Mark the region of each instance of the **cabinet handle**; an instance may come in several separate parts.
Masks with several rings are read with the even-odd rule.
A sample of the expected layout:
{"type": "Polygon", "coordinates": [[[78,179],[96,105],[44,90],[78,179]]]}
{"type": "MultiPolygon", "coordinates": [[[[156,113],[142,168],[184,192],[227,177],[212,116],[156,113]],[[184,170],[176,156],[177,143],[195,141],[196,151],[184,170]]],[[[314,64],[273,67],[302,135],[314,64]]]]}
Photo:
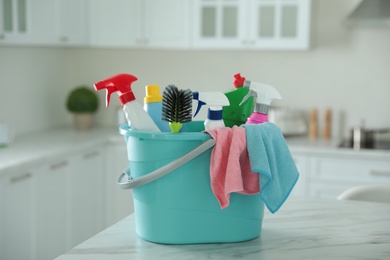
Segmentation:
{"type": "Polygon", "coordinates": [[[55,164],[52,164],[50,167],[51,170],[55,170],[66,166],[68,163],[67,161],[63,161],[55,164]]]}
{"type": "Polygon", "coordinates": [[[28,172],[28,173],[23,174],[23,175],[12,177],[10,180],[11,183],[17,183],[29,178],[33,175],[32,174],[28,172]]]}
{"type": "Polygon", "coordinates": [[[94,152],[87,153],[83,155],[84,159],[89,159],[97,156],[99,153],[98,151],[92,151],[94,152]]]}
{"type": "Polygon", "coordinates": [[[370,175],[375,176],[390,177],[390,171],[383,171],[375,170],[371,170],[370,173],[370,175]]]}

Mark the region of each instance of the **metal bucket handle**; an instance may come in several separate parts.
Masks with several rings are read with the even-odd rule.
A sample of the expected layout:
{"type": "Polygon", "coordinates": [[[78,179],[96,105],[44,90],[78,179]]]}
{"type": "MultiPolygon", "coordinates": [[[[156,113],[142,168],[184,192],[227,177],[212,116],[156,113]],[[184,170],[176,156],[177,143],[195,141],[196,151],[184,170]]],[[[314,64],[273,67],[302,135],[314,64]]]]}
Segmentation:
{"type": "Polygon", "coordinates": [[[149,173],[135,179],[131,178],[130,169],[128,168],[120,174],[117,180],[117,184],[124,189],[132,189],[141,186],[158,179],[164,176],[190,161],[209,149],[215,145],[215,141],[213,139],[209,139],[181,157],[172,162],[165,165],[149,173]],[[126,177],[127,181],[122,182],[126,177]]]}

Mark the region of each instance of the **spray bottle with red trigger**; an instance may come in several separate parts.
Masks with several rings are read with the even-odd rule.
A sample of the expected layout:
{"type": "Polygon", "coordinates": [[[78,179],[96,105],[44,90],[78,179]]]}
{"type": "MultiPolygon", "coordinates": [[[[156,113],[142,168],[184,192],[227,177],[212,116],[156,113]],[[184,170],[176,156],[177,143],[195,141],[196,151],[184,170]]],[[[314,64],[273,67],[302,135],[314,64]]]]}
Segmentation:
{"type": "Polygon", "coordinates": [[[130,74],[119,74],[93,84],[95,88],[98,92],[98,90],[106,89],[106,107],[110,106],[109,105],[110,100],[110,96],[114,91],[119,95],[119,99],[123,107],[124,112],[128,123],[132,129],[153,132],[161,132],[147,112],[142,108],[141,104],[136,101],[134,94],[131,89],[131,84],[138,79],[130,74]]]}
{"type": "Polygon", "coordinates": [[[268,122],[268,109],[273,99],[281,99],[280,93],[272,86],[262,83],[245,80],[243,87],[251,89],[250,91],[243,99],[240,104],[241,106],[249,97],[254,96],[256,99],[254,110],[250,117],[247,119],[246,124],[258,124],[268,122]]]}

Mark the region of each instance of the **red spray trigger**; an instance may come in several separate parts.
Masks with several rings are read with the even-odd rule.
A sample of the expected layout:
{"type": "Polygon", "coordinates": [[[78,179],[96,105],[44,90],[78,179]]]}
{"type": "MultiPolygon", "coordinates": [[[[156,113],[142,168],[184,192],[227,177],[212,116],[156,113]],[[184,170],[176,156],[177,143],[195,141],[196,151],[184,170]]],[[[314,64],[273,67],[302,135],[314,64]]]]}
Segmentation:
{"type": "Polygon", "coordinates": [[[116,75],[101,81],[94,84],[94,86],[97,91],[99,90],[106,89],[106,107],[109,107],[110,97],[113,92],[117,92],[119,96],[119,99],[122,104],[123,105],[131,101],[135,100],[135,97],[131,89],[131,84],[138,79],[134,76],[130,74],[119,74],[117,75],[116,75]]]}
{"type": "Polygon", "coordinates": [[[233,84],[235,87],[236,88],[242,87],[243,86],[245,81],[245,77],[241,77],[240,73],[238,73],[234,75],[234,79],[233,84]]]}

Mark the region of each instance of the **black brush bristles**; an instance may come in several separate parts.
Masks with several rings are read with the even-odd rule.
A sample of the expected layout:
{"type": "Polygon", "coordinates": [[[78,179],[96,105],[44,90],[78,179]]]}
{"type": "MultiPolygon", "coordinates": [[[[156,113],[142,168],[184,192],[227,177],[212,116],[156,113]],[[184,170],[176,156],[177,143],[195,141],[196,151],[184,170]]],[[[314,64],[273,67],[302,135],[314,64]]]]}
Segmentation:
{"type": "Polygon", "coordinates": [[[180,90],[174,85],[168,85],[165,89],[163,93],[162,108],[162,120],[167,121],[170,123],[171,128],[173,132],[177,132],[181,129],[181,124],[189,122],[192,120],[192,100],[193,98],[192,91],[188,89],[184,90],[180,90]],[[179,130],[176,129],[179,128],[179,130]]]}

